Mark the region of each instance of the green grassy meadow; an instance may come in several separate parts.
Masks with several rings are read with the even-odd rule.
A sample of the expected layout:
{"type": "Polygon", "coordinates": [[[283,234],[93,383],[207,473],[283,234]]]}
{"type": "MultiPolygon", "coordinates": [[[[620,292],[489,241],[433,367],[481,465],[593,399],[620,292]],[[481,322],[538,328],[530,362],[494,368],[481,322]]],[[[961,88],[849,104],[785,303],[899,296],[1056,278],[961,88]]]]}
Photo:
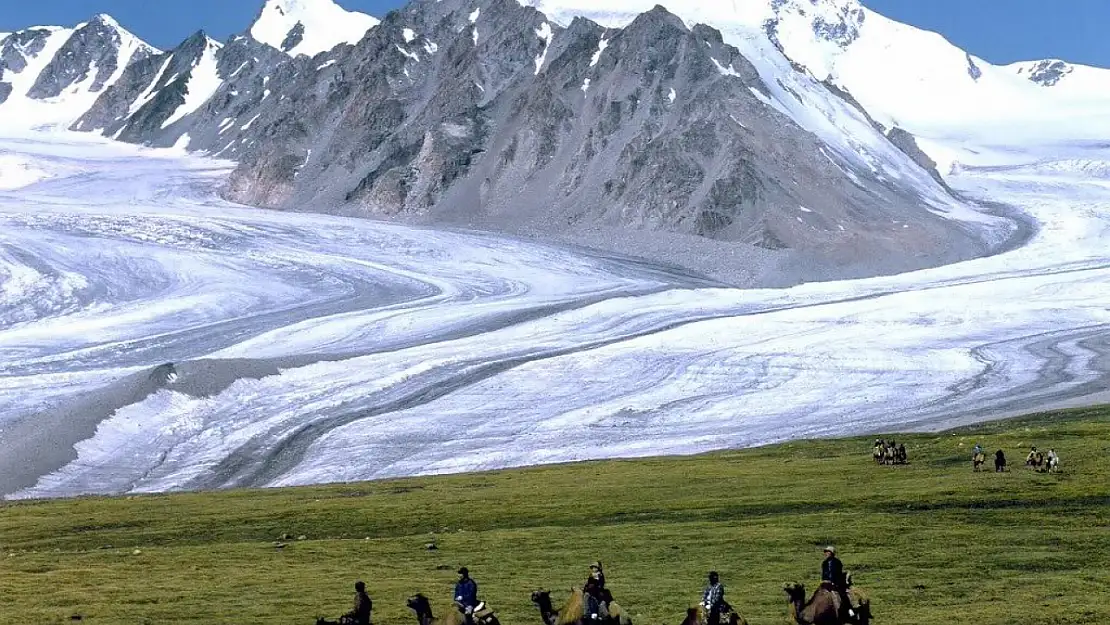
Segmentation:
{"type": "Polygon", "coordinates": [[[909,448],[910,466],[878,467],[870,459],[871,438],[811,441],[693,457],[583,463],[478,474],[301,488],[0,504],[0,624],[70,623],[74,615],[91,624],[313,623],[317,615],[334,617],[348,609],[354,580],[365,579],[374,600],[377,625],[416,623],[403,601],[413,592],[425,592],[440,612],[446,607],[457,567],[466,564],[505,625],[541,623],[530,601],[531,590],[548,588],[560,602],[569,587],[585,580],[589,561],[604,561],[610,589],[639,625],[677,625],[700,593],[707,570],[720,570],[730,600],[753,625],[787,622],[783,582],[799,580],[811,589],[818,577],[822,546],[833,542],[859,585],[870,594],[877,624],[1110,624],[1110,407],[1039,415],[938,434],[897,436],[909,448]],[[1021,466],[1030,443],[1062,454],[1062,474],[1037,474],[1021,466]],[[989,452],[1006,449],[1010,473],[972,473],[969,456],[976,441],[989,452]]]}

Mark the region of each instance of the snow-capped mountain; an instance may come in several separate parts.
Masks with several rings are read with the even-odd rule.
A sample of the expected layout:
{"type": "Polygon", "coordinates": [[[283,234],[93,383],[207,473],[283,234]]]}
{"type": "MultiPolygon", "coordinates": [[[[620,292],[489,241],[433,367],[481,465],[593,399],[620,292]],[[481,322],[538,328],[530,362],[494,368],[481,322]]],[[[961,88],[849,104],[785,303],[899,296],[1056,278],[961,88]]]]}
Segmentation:
{"type": "Polygon", "coordinates": [[[330,0],[267,0],[265,6],[249,31],[251,37],[257,41],[271,46],[289,54],[313,56],[329,50],[342,43],[356,44],[368,31],[380,22],[376,18],[359,12],[347,11],[330,0]]]}
{"type": "Polygon", "coordinates": [[[51,27],[36,27],[0,36],[0,124],[33,127],[46,125],[69,126],[94,104],[99,95],[119,81],[127,67],[158,52],[123,28],[108,15],[98,15],[89,21],[73,28],[51,27]]]}
{"type": "MultiPolygon", "coordinates": [[[[168,53],[142,55],[102,82],[87,78],[100,92],[72,127],[131,142],[204,151],[240,162],[226,192],[230,198],[262,206],[303,207],[600,241],[625,251],[666,257],[672,235],[706,240],[705,269],[718,267],[712,256],[724,248],[757,274],[809,279],[902,270],[979,255],[1005,244],[1013,224],[969,207],[949,194],[941,174],[975,158],[965,145],[1004,146],[1019,126],[1026,141],[1035,117],[1045,138],[1057,137],[1064,119],[1105,120],[1104,71],[1049,61],[997,67],[971,56],[938,36],[883,18],[853,0],[705,0],[674,3],[674,14],[649,0],[415,0],[383,21],[351,14],[329,0],[268,0],[254,25],[222,46],[199,32],[168,53]],[[615,243],[634,231],[636,244],[615,243]]],[[[14,40],[20,58],[34,58],[26,83],[60,48],[58,32],[46,30],[14,40]]]]}
{"type": "Polygon", "coordinates": [[[894,21],[863,7],[858,0],[774,0],[767,5],[771,13],[762,20],[766,33],[786,55],[820,80],[827,80],[849,91],[877,121],[888,126],[896,125],[914,134],[933,157],[950,168],[956,160],[975,161],[975,151],[962,149],[966,145],[1003,147],[1060,142],[1097,136],[1110,137],[1110,70],[1077,66],[1053,59],[995,66],[955,46],[939,35],[894,21]]]}

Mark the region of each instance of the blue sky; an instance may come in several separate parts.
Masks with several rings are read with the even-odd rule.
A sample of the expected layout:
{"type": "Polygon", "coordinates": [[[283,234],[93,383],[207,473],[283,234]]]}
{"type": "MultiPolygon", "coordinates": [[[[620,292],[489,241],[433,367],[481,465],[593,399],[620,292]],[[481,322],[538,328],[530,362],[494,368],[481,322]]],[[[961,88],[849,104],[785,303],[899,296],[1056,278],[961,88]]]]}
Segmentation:
{"type": "MultiPolygon", "coordinates": [[[[939,32],[958,45],[978,56],[999,64],[1020,60],[1059,58],[1080,63],[1110,67],[1110,40],[1099,31],[1110,23],[1110,0],[863,0],[865,5],[894,19],[939,32]]],[[[111,14],[130,30],[158,47],[169,48],[201,27],[215,38],[222,40],[248,26],[262,5],[262,0],[0,0],[0,32],[38,24],[75,24],[100,11],[111,14]]],[[[380,16],[402,4],[404,0],[337,0],[345,7],[380,16]]]]}

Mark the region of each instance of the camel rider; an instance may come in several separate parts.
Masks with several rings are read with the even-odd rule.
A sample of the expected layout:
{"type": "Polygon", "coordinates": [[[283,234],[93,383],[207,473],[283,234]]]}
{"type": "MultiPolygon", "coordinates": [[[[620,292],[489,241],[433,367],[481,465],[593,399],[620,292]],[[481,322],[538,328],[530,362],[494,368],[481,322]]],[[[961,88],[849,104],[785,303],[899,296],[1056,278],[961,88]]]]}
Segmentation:
{"type": "Polygon", "coordinates": [[[605,586],[605,578],[602,565],[599,561],[589,565],[590,573],[583,587],[583,593],[586,604],[586,619],[603,620],[608,618],[608,606],[609,596],[605,586]]]}
{"type": "Polygon", "coordinates": [[[473,615],[475,608],[479,605],[478,596],[478,587],[476,582],[469,577],[469,572],[467,567],[462,567],[458,570],[459,580],[455,585],[454,598],[457,607],[462,611],[466,618],[467,625],[474,625],[473,615]]]}
{"type": "Polygon", "coordinates": [[[708,585],[703,594],[702,606],[707,614],[707,625],[719,625],[721,614],[726,612],[730,609],[724,599],[725,587],[719,580],[719,574],[715,571],[711,571],[708,575],[708,585]]]}
{"type": "Polygon", "coordinates": [[[836,547],[829,545],[824,550],[825,559],[822,564],[822,585],[827,586],[838,594],[841,600],[842,610],[850,618],[854,618],[855,614],[849,597],[847,593],[847,583],[842,563],[836,556],[836,547]]]}
{"type": "Polygon", "coordinates": [[[356,594],[354,600],[354,605],[353,610],[342,618],[341,622],[348,623],[352,625],[370,625],[370,622],[373,603],[366,591],[365,584],[361,581],[356,581],[355,586],[356,594]]]}

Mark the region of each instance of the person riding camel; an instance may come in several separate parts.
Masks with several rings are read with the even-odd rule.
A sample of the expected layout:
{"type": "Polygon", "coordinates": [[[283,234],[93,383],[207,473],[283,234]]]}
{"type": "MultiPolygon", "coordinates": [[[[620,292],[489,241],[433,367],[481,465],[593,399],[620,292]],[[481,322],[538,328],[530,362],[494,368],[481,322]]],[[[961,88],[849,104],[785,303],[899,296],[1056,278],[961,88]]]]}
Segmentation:
{"type": "Polygon", "coordinates": [[[837,593],[841,600],[842,614],[847,614],[848,618],[854,618],[855,614],[848,594],[847,583],[842,563],[836,556],[836,547],[829,545],[824,550],[825,559],[822,563],[822,584],[837,593]]]}
{"type": "Polygon", "coordinates": [[[720,614],[727,614],[731,609],[724,599],[725,589],[724,585],[720,582],[718,573],[715,570],[708,573],[708,585],[703,593],[702,605],[707,615],[707,625],[720,625],[720,614]]]}
{"type": "Polygon", "coordinates": [[[595,620],[604,620],[608,618],[608,604],[611,598],[605,586],[605,577],[601,562],[594,562],[589,567],[590,573],[583,587],[583,594],[586,601],[586,617],[595,620]]]}
{"type": "Polygon", "coordinates": [[[365,585],[363,581],[357,581],[355,584],[356,595],[355,593],[353,610],[341,618],[340,622],[345,624],[356,625],[370,625],[373,602],[367,593],[365,585]]]}
{"type": "Polygon", "coordinates": [[[474,625],[474,620],[473,616],[475,609],[479,606],[478,593],[478,586],[476,582],[469,577],[469,572],[467,567],[462,567],[458,570],[459,580],[455,586],[454,595],[456,604],[459,609],[465,616],[467,625],[474,625]]]}

